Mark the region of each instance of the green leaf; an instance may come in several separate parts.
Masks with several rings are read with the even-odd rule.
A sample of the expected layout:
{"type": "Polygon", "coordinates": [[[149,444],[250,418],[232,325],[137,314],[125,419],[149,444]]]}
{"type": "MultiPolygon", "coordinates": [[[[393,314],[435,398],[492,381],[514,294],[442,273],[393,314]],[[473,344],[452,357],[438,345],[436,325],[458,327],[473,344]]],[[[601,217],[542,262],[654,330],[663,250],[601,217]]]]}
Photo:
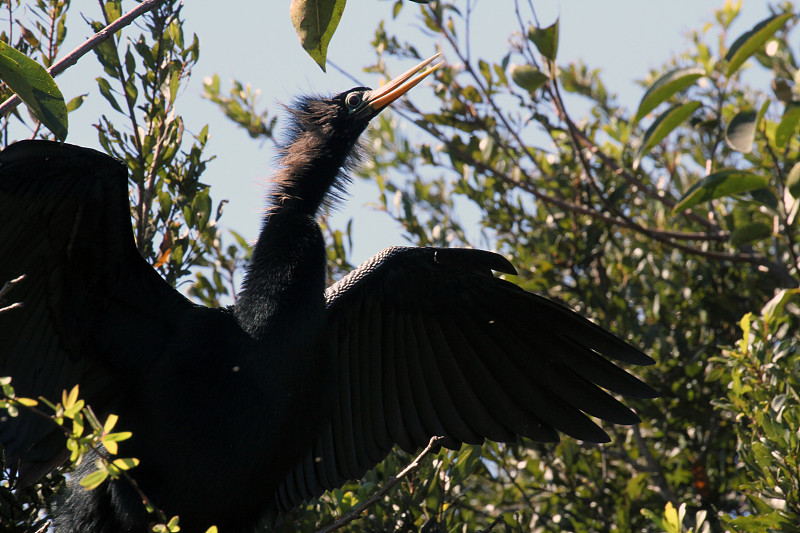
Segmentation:
{"type": "Polygon", "coordinates": [[[103,441],[115,442],[119,442],[131,438],[132,432],[127,431],[123,432],[110,433],[103,436],[103,441]]]}
{"type": "Polygon", "coordinates": [[[113,108],[119,112],[123,112],[112,92],[112,89],[110,84],[105,78],[99,77],[96,80],[102,96],[111,104],[113,108]]]}
{"type": "Polygon", "coordinates": [[[65,407],[64,416],[68,418],[72,418],[79,413],[84,406],[84,400],[78,400],[69,407],[65,407]]]}
{"type": "Polygon", "coordinates": [[[76,110],[81,107],[88,95],[86,93],[75,97],[66,104],[66,108],[68,113],[76,110]]]}
{"type": "Polygon", "coordinates": [[[187,220],[187,223],[194,225],[200,230],[204,230],[209,220],[212,207],[212,201],[209,195],[208,189],[203,189],[197,193],[192,202],[191,210],[195,217],[195,220],[187,220]]]}
{"type": "Polygon", "coordinates": [[[105,481],[109,474],[107,470],[99,470],[86,476],[80,481],[80,485],[88,490],[92,490],[98,487],[105,481]]]}
{"type": "Polygon", "coordinates": [[[559,35],[559,22],[557,18],[552,25],[545,28],[530,27],[528,33],[528,37],[534,44],[540,53],[549,60],[554,61],[557,55],[559,35]]]}
{"type": "Polygon", "coordinates": [[[800,289],[783,289],[761,308],[761,313],[766,324],[771,324],[776,317],[782,314],[785,306],[789,301],[800,293],[800,289]]]}
{"type": "Polygon", "coordinates": [[[731,149],[744,153],[749,153],[752,151],[757,125],[757,112],[751,109],[741,111],[734,116],[725,131],[725,138],[726,142],[731,149]]]}
{"type": "Polygon", "coordinates": [[[292,0],[290,8],[290,16],[302,46],[325,72],[326,66],[327,47],[340,20],[347,0],[292,0]]]}
{"type": "Polygon", "coordinates": [[[43,124],[60,140],[64,140],[67,136],[68,126],[67,110],[63,96],[49,73],[39,64],[13,48],[4,43],[0,42],[0,77],[20,98],[26,105],[34,116],[43,124]]]}
{"type": "Polygon", "coordinates": [[[777,148],[781,149],[785,147],[789,139],[793,137],[798,125],[800,121],[800,103],[794,102],[790,102],[786,107],[781,120],[777,127],[775,135],[775,144],[777,148]]]}
{"type": "Polygon", "coordinates": [[[633,122],[637,123],[653,109],[658,105],[679,91],[688,87],[694,83],[701,77],[705,76],[705,70],[698,67],[680,68],[666,73],[653,83],[644,94],[633,122]]]}
{"type": "Polygon", "coordinates": [[[537,68],[530,65],[510,65],[509,72],[515,84],[531,93],[543,86],[549,79],[547,75],[537,68]]]}
{"type": "Polygon", "coordinates": [[[22,397],[15,397],[14,400],[15,401],[19,404],[30,407],[33,407],[38,405],[38,401],[34,399],[30,398],[22,397]]]}
{"type": "Polygon", "coordinates": [[[726,169],[711,174],[700,180],[691,187],[687,191],[678,203],[673,209],[673,214],[690,208],[703,202],[718,198],[737,194],[762,188],[768,186],[768,179],[749,172],[736,169],[726,169]]]}
{"type": "Polygon", "coordinates": [[[625,490],[628,498],[632,501],[638,500],[645,488],[650,477],[648,474],[641,473],[634,476],[627,481],[625,490]]]}
{"type": "Polygon", "coordinates": [[[633,169],[636,170],[640,163],[642,157],[646,154],[680,124],[686,120],[697,109],[703,104],[695,101],[674,106],[666,111],[655,120],[645,133],[643,137],[633,163],[633,169]]]}
{"type": "Polygon", "coordinates": [[[794,164],[787,177],[786,181],[786,185],[792,197],[796,199],[800,198],[800,162],[794,164]]]}
{"type": "Polygon", "coordinates": [[[737,247],[769,237],[772,233],[772,228],[764,223],[758,222],[745,224],[737,228],[731,233],[729,241],[732,246],[737,247]]]}
{"type": "Polygon", "coordinates": [[[112,464],[121,470],[128,470],[139,465],[139,460],[136,458],[119,458],[114,460],[112,464]]]}
{"type": "Polygon", "coordinates": [[[741,35],[731,46],[726,55],[724,60],[728,61],[728,68],[726,74],[729,77],[738,70],[747,59],[762,48],[767,41],[793,16],[790,12],[770,17],[758,23],[750,30],[741,35]]]}

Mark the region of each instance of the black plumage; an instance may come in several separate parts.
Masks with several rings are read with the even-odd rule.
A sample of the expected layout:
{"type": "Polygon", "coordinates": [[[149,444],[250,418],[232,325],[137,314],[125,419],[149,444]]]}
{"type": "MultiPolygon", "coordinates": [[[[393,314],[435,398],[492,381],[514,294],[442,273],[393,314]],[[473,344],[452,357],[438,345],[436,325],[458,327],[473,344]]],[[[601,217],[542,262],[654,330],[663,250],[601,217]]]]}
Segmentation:
{"type": "MultiPolygon", "coordinates": [[[[141,465],[130,472],[144,492],[170,516],[178,514],[184,531],[201,531],[214,523],[225,531],[248,531],[267,513],[287,510],[371,469],[396,444],[411,452],[440,434],[448,447],[491,439],[510,442],[522,435],[538,441],[556,441],[559,431],[585,441],[604,442],[608,437],[586,414],[620,424],[636,424],[639,417],[602,389],[630,397],[653,397],[653,390],[608,360],[650,365],[652,359],[566,308],[493,276],[493,271],[514,275],[514,268],[500,255],[475,249],[395,248],[385,250],[326,290],[325,242],[315,219],[322,205],[345,187],[344,171],[355,162],[359,136],[373,117],[430,72],[430,59],[377,91],[359,87],[330,98],[302,98],[289,110],[292,127],[267,203],[264,221],[238,300],[231,308],[211,309],[195,305],[174,290],[137,253],[131,229],[125,167],[105,155],[89,149],[41,141],[19,142],[0,153],[0,281],[26,275],[5,297],[24,306],[0,314],[0,376],[11,375],[18,395],[56,398],[76,383],[102,420],[111,412],[120,416],[119,429],[133,431],[134,438],[121,444],[120,454],[140,458],[141,465]]],[[[74,488],[56,511],[56,531],[145,531],[148,517],[127,482],[114,480],[91,492],[74,488]]],[[[19,418],[0,417],[0,435],[8,461],[19,468],[22,480],[33,481],[64,460],[63,436],[47,422],[23,413],[19,418]]]]}

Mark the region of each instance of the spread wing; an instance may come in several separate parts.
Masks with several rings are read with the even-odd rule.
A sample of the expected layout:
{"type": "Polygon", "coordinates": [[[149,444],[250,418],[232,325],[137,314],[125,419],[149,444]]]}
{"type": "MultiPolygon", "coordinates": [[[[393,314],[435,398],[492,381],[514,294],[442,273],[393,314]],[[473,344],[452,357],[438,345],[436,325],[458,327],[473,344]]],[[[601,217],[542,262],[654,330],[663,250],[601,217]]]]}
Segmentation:
{"type": "Polygon", "coordinates": [[[618,424],[636,424],[640,418],[603,389],[629,397],[655,397],[655,391],[608,360],[640,365],[653,364],[652,359],[567,308],[493,276],[492,270],[513,274],[514,268],[498,254],[466,249],[391,248],[376,256],[326,291],[329,320],[337,364],[337,395],[331,417],[302,461],[287,477],[280,488],[278,506],[289,508],[362,475],[384,458],[394,443],[409,452],[427,444],[431,436],[445,436],[444,446],[454,448],[463,443],[482,443],[484,439],[508,442],[522,436],[539,441],[557,441],[559,431],[585,441],[604,442],[609,438],[587,415],[618,424]]]}
{"type": "MultiPolygon", "coordinates": [[[[0,307],[19,301],[23,306],[0,313],[0,376],[11,376],[17,395],[59,399],[62,390],[80,383],[82,397],[99,404],[111,402],[116,389],[122,388],[124,371],[146,363],[171,328],[177,311],[193,305],[164,281],[140,256],[134,245],[129,206],[126,168],[120,162],[94,150],[44,141],[22,141],[0,152],[0,284],[24,274],[24,279],[7,292],[0,307]]],[[[17,418],[0,417],[0,440],[4,445],[8,465],[19,463],[21,475],[31,481],[56,465],[63,450],[63,441],[47,422],[25,414],[17,418]]]]}

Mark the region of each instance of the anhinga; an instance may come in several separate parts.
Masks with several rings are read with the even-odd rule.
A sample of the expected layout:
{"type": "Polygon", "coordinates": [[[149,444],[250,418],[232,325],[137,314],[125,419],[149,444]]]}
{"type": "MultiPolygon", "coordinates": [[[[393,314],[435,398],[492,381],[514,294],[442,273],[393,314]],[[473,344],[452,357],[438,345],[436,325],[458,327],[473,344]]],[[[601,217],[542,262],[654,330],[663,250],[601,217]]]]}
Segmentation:
{"type": "MultiPolygon", "coordinates": [[[[653,390],[606,359],[641,365],[653,363],[649,357],[568,309],[494,276],[491,272],[516,273],[509,262],[497,254],[472,249],[388,248],[326,290],[326,246],[315,218],[324,203],[347,183],[344,171],[357,163],[358,139],[372,118],[438,67],[432,57],[378,90],[359,87],[329,98],[301,97],[290,110],[291,127],[239,299],[229,308],[206,308],[192,303],[166,283],[136,250],[131,227],[126,172],[122,164],[94,150],[44,141],[25,141],[10,146],[0,154],[0,282],[26,275],[5,297],[24,306],[0,314],[0,376],[11,376],[19,396],[57,398],[74,384],[102,420],[111,412],[120,416],[120,428],[134,432],[119,453],[142,461],[131,473],[143,492],[169,516],[180,515],[183,531],[202,531],[214,523],[224,532],[248,530],[266,513],[284,511],[362,474],[382,460],[394,444],[412,452],[439,434],[448,448],[484,440],[513,441],[521,436],[540,441],[557,441],[558,431],[592,443],[609,438],[586,414],[617,424],[636,424],[640,418],[602,389],[631,397],[653,397],[653,390]]],[[[108,482],[92,492],[74,488],[56,511],[56,531],[145,531],[148,519],[136,494],[124,480],[108,482]]],[[[8,464],[16,465],[22,478],[35,479],[64,460],[63,435],[46,421],[24,413],[18,418],[1,417],[0,430],[8,464]]]]}

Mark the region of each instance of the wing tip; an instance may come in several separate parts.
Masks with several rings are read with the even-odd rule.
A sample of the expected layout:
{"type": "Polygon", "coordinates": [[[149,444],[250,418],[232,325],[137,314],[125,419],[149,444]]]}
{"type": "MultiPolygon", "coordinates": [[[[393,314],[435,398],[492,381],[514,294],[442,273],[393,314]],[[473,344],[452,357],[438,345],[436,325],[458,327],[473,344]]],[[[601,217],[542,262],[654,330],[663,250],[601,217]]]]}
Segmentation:
{"type": "Polygon", "coordinates": [[[473,270],[487,269],[511,275],[518,275],[517,271],[510,261],[498,253],[483,250],[468,248],[436,248],[434,258],[436,263],[448,265],[452,265],[473,270]]]}

